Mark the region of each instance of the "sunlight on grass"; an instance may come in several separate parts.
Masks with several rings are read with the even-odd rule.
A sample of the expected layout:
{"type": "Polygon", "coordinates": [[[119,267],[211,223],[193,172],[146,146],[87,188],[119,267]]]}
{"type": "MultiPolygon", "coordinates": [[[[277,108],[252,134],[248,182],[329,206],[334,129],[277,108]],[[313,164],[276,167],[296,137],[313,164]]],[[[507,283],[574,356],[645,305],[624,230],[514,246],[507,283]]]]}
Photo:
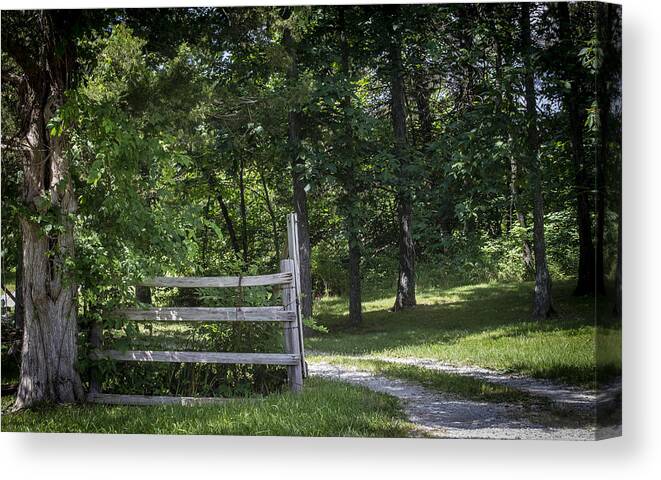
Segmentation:
{"type": "Polygon", "coordinates": [[[620,343],[622,334],[618,325],[600,329],[599,344],[596,340],[596,328],[594,324],[594,299],[571,296],[571,282],[557,282],[554,291],[558,316],[545,322],[530,321],[531,283],[523,283],[470,285],[446,289],[420,288],[417,308],[396,313],[389,311],[395,297],[371,298],[365,303],[363,325],[356,329],[348,327],[346,299],[337,298],[324,299],[318,303],[316,317],[318,322],[329,328],[329,334],[317,334],[306,340],[307,348],[324,352],[342,354],[367,354],[387,356],[427,358],[458,364],[468,364],[563,381],[586,386],[593,386],[597,374],[601,379],[618,375],[621,369],[620,343]],[[596,358],[597,345],[599,345],[599,363],[596,358]]]}

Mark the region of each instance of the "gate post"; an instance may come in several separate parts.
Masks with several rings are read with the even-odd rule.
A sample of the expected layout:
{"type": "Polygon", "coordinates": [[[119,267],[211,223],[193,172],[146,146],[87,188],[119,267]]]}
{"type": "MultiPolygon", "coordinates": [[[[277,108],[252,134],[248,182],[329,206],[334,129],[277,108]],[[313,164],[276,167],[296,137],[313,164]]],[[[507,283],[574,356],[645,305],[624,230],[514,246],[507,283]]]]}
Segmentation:
{"type": "Polygon", "coordinates": [[[291,213],[287,215],[287,240],[289,258],[293,260],[293,271],[298,330],[298,339],[301,356],[301,364],[304,378],[307,378],[308,374],[307,364],[304,357],[304,347],[303,326],[301,308],[301,296],[300,257],[298,230],[298,222],[296,213],[291,213]]]}
{"type": "Polygon", "coordinates": [[[283,286],[282,291],[282,297],[284,309],[290,311],[296,312],[294,319],[284,324],[284,340],[286,353],[298,355],[302,360],[296,364],[288,366],[288,383],[291,390],[297,392],[302,390],[303,383],[302,352],[299,337],[299,329],[300,310],[298,304],[298,299],[296,293],[296,288],[294,260],[290,259],[283,259],[280,263],[280,270],[284,273],[292,273],[292,281],[290,285],[283,286]]]}

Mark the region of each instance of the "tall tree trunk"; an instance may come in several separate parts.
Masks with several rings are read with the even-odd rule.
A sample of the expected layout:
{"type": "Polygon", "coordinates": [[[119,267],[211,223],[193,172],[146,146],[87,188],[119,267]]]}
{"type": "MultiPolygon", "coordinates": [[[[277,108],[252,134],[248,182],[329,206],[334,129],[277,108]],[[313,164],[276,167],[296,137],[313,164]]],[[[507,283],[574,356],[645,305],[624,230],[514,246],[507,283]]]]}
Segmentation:
{"type": "MultiPolygon", "coordinates": [[[[419,143],[418,148],[423,155],[427,155],[427,149],[433,138],[433,117],[430,105],[430,99],[432,91],[428,84],[428,71],[423,67],[414,80],[413,85],[415,102],[419,120],[419,128],[418,135],[419,143]]],[[[438,196],[442,188],[444,182],[443,173],[441,168],[434,168],[432,159],[428,157],[428,164],[431,168],[430,179],[430,191],[433,196],[430,202],[432,207],[438,211],[435,220],[439,235],[443,237],[449,237],[452,232],[452,226],[454,222],[454,206],[451,201],[451,187],[447,188],[443,202],[438,202],[438,196]]]]}
{"type": "Polygon", "coordinates": [[[229,235],[232,248],[238,258],[241,256],[241,249],[231,216],[219,185],[215,177],[211,174],[205,173],[209,186],[214,193],[221,210],[221,214],[229,235]]]}
{"type": "Polygon", "coordinates": [[[84,394],[77,366],[77,287],[67,269],[67,264],[74,256],[73,222],[71,218],[77,209],[67,158],[64,154],[66,142],[66,130],[53,135],[47,126],[63,103],[65,90],[69,87],[75,60],[75,14],[60,12],[31,12],[23,14],[41,47],[37,52],[21,43],[24,39],[16,35],[2,35],[3,49],[12,56],[23,72],[26,84],[22,100],[23,112],[21,142],[25,158],[24,165],[23,205],[30,213],[21,217],[23,267],[22,290],[24,313],[24,324],[19,386],[14,408],[19,409],[33,406],[42,402],[70,403],[83,400],[84,394]],[[58,227],[46,232],[33,218],[47,214],[58,227]]]}
{"type": "Polygon", "coordinates": [[[265,176],[263,170],[260,169],[259,172],[261,182],[264,193],[265,201],[266,205],[271,221],[273,236],[274,249],[276,261],[277,261],[281,252],[279,233],[277,225],[277,220],[272,204],[265,176]]]}
{"type": "Polygon", "coordinates": [[[597,74],[596,89],[597,102],[599,113],[599,129],[598,144],[596,154],[596,254],[595,281],[597,293],[601,294],[605,293],[604,244],[607,190],[606,185],[607,166],[609,152],[611,91],[608,84],[610,79],[611,73],[609,69],[611,45],[612,9],[610,5],[597,3],[597,34],[603,54],[602,62],[597,74]]]}
{"type": "Polygon", "coordinates": [[[589,194],[592,188],[590,184],[583,143],[583,127],[584,121],[581,105],[580,71],[581,67],[578,61],[578,55],[573,46],[572,26],[568,3],[558,3],[559,27],[560,39],[563,48],[567,55],[563,64],[564,76],[570,83],[570,89],[565,95],[564,101],[568,116],[568,133],[571,145],[571,152],[574,168],[574,174],[577,204],[577,221],[579,241],[579,252],[578,279],[574,294],[578,295],[595,294],[595,259],[592,232],[589,194]]]}
{"type": "Polygon", "coordinates": [[[202,248],[202,269],[206,272],[208,265],[208,255],[209,233],[209,228],[208,224],[210,215],[211,198],[211,194],[209,194],[203,211],[204,227],[203,239],[202,248]]]}
{"type": "Polygon", "coordinates": [[[523,50],[525,74],[524,78],[527,132],[526,145],[533,189],[533,224],[535,260],[535,285],[533,311],[533,317],[538,319],[547,318],[554,313],[551,290],[551,280],[547,265],[544,230],[544,209],[540,161],[538,152],[539,142],[537,124],[536,102],[530,21],[530,5],[526,3],[521,3],[521,37],[523,50]]]}
{"type": "Polygon", "coordinates": [[[389,55],[391,74],[391,113],[395,143],[395,155],[399,163],[399,177],[401,183],[398,187],[396,196],[397,200],[397,211],[399,231],[399,270],[396,299],[393,307],[394,311],[412,307],[416,305],[415,287],[415,252],[412,234],[412,196],[407,171],[407,167],[410,161],[407,149],[405,98],[401,52],[401,40],[399,30],[394,27],[399,11],[399,6],[389,6],[388,11],[390,18],[390,38],[389,55]]]}
{"type": "Polygon", "coordinates": [[[420,149],[423,151],[432,140],[433,126],[433,119],[430,106],[431,89],[427,85],[426,71],[418,73],[414,81],[414,92],[416,107],[418,112],[419,124],[419,129],[420,149]]]}
{"type": "MultiPolygon", "coordinates": [[[[347,156],[347,171],[343,172],[346,201],[346,224],[349,255],[348,269],[349,283],[349,321],[351,325],[357,326],[362,323],[362,308],[360,267],[361,263],[360,226],[358,210],[358,192],[356,186],[356,179],[354,138],[350,119],[346,119],[344,135],[346,144],[344,150],[347,156]]],[[[345,17],[345,6],[338,7],[339,11],[341,66],[341,72],[347,87],[347,92],[342,99],[342,110],[346,113],[351,106],[351,99],[349,91],[351,73],[350,68],[350,56],[345,17]]]]}
{"type": "Polygon", "coordinates": [[[15,325],[18,331],[22,331],[24,325],[23,286],[23,238],[21,226],[19,221],[17,232],[18,230],[17,241],[17,262],[15,288],[15,325]]]}
{"type": "Polygon", "coordinates": [[[242,247],[244,268],[247,268],[249,259],[247,225],[247,215],[245,195],[245,162],[243,157],[241,154],[239,161],[239,176],[240,198],[241,233],[242,239],[242,247]]]}
{"type": "MultiPolygon", "coordinates": [[[[312,316],[312,306],[311,247],[307,203],[307,194],[305,188],[304,163],[300,156],[301,128],[300,112],[293,107],[288,113],[288,144],[291,157],[293,192],[293,206],[298,218],[299,250],[302,300],[301,305],[302,314],[306,319],[312,316]]],[[[288,80],[292,86],[298,82],[298,70],[296,45],[289,29],[285,28],[283,35],[283,42],[291,61],[287,74],[288,80]]]]}
{"type": "MultiPolygon", "coordinates": [[[[519,187],[519,161],[516,155],[511,155],[510,162],[510,215],[509,228],[511,229],[513,221],[511,217],[515,216],[520,227],[527,232],[527,221],[519,200],[521,195],[519,187]]],[[[497,109],[498,114],[503,114],[503,102],[506,108],[513,103],[512,99],[513,95],[511,86],[511,82],[505,80],[503,72],[503,62],[505,61],[501,52],[501,45],[497,39],[495,40],[496,52],[496,65],[497,75],[504,100],[498,102],[497,109]]],[[[526,278],[533,278],[534,274],[534,261],[532,252],[532,248],[526,236],[522,240],[522,261],[524,268],[526,278]]],[[[513,144],[511,128],[507,127],[508,143],[513,144]]]]}
{"type": "Polygon", "coordinates": [[[618,230],[617,261],[615,279],[615,303],[613,309],[615,315],[621,316],[622,312],[622,208],[620,204],[618,223],[618,230]]]}
{"type": "Polygon", "coordinates": [[[230,241],[233,249],[237,256],[241,256],[241,249],[233,222],[230,215],[229,210],[225,202],[221,191],[219,189],[216,193],[216,197],[220,207],[222,216],[226,225],[227,230],[230,237],[230,241]]]}
{"type": "MultiPolygon", "coordinates": [[[[519,167],[517,157],[512,154],[510,161],[510,188],[512,208],[514,212],[520,227],[527,231],[527,224],[525,216],[520,206],[519,197],[520,197],[519,186],[518,187],[519,177],[518,173],[519,167]]],[[[532,249],[527,238],[524,237],[522,241],[522,259],[527,277],[533,277],[535,270],[532,249]]]]}

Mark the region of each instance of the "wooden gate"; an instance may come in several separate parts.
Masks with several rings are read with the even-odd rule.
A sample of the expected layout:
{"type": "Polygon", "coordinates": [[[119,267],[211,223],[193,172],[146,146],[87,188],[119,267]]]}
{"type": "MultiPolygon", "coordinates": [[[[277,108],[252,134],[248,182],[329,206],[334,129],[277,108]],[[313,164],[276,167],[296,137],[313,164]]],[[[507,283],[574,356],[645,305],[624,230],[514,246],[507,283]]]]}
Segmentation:
{"type": "MultiPolygon", "coordinates": [[[[90,334],[91,351],[90,358],[94,360],[107,359],[117,361],[142,362],[245,364],[287,365],[289,388],[296,393],[303,387],[303,377],[307,376],[302,331],[300,273],[298,232],[296,213],[287,215],[288,245],[288,258],[280,261],[280,272],[266,275],[233,277],[158,277],[144,281],[139,285],[152,287],[200,288],[204,287],[221,288],[238,288],[254,286],[280,286],[282,293],[282,307],[239,307],[233,308],[183,307],[139,309],[124,309],[113,312],[113,317],[132,321],[183,322],[282,322],[283,326],[285,353],[194,352],[176,351],[102,350],[102,328],[100,324],[93,325],[90,334]]],[[[102,394],[98,371],[93,368],[90,373],[90,389],[87,399],[91,402],[109,404],[129,404],[134,405],[211,403],[226,400],[223,398],[102,394]]]]}

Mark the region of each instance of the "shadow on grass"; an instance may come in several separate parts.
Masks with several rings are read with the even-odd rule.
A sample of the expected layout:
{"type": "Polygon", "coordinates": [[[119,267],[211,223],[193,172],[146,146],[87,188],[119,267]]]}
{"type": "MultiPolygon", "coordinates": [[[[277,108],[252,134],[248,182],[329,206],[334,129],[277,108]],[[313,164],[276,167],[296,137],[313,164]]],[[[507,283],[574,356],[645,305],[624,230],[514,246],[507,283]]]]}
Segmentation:
{"type": "MultiPolygon", "coordinates": [[[[306,348],[332,353],[349,354],[387,353],[399,356],[427,356],[452,362],[466,363],[524,373],[542,378],[550,378],[587,385],[595,380],[595,298],[572,296],[573,281],[559,281],[554,284],[554,300],[558,315],[546,321],[536,322],[530,319],[533,283],[486,284],[445,289],[421,289],[418,295],[419,305],[412,309],[398,312],[390,312],[391,298],[367,298],[364,304],[364,320],[360,327],[349,327],[348,322],[346,299],[330,299],[320,302],[316,319],[330,331],[326,334],[316,334],[306,340],[306,348]]],[[[619,352],[599,363],[599,377],[619,374],[619,352]]],[[[599,303],[602,318],[612,317],[607,308],[611,301],[604,297],[599,303]]],[[[612,328],[605,330],[607,335],[615,335],[619,342],[619,324],[611,321],[612,328]]]]}

